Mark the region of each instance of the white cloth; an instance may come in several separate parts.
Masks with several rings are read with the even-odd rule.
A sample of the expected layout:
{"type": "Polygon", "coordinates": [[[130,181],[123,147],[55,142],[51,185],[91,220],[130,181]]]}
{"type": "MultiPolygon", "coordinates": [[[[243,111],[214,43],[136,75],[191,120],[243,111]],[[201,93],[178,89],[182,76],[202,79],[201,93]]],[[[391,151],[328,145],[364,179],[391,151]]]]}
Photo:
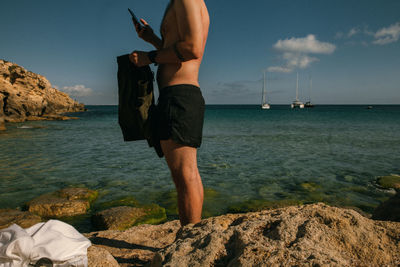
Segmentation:
{"type": "Polygon", "coordinates": [[[0,231],[0,267],[24,267],[35,263],[41,258],[49,258],[54,264],[54,266],[87,266],[87,248],[91,246],[91,242],[70,225],[57,220],[50,220],[45,223],[39,223],[29,228],[24,229],[19,226],[14,224],[7,228],[0,231]]]}

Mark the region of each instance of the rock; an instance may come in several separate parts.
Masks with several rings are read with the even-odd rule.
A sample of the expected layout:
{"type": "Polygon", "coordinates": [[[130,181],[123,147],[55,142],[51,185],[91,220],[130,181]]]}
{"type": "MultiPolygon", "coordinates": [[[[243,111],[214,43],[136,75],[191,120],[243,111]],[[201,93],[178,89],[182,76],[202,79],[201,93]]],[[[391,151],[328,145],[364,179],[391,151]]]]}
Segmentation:
{"type": "Polygon", "coordinates": [[[398,190],[400,190],[400,175],[393,174],[391,175],[378,177],[377,180],[377,184],[383,188],[388,189],[392,188],[398,190]]]}
{"type": "Polygon", "coordinates": [[[66,188],[61,190],[54,192],[42,195],[32,200],[27,203],[28,210],[31,212],[47,218],[70,216],[85,214],[90,207],[90,203],[94,201],[98,195],[98,191],[90,190],[86,188],[66,188]]]}
{"type": "Polygon", "coordinates": [[[93,225],[98,229],[107,230],[105,229],[120,230],[124,230],[132,226],[142,224],[154,224],[159,223],[166,220],[165,209],[158,206],[159,205],[151,204],[153,205],[148,205],[136,207],[124,206],[120,206],[107,209],[99,212],[95,214],[92,218],[93,225]]]}
{"type": "Polygon", "coordinates": [[[6,130],[5,123],[5,118],[4,118],[5,116],[3,110],[4,105],[3,98],[4,100],[4,95],[2,94],[0,94],[0,131],[2,131],[6,130]]]}
{"type": "Polygon", "coordinates": [[[114,207],[123,206],[137,207],[139,204],[139,203],[134,197],[130,196],[126,196],[124,197],[123,197],[109,201],[98,203],[96,204],[95,208],[98,210],[103,210],[114,207]]]}
{"type": "Polygon", "coordinates": [[[300,185],[303,190],[310,192],[312,192],[318,189],[319,187],[320,189],[320,185],[317,184],[313,182],[303,182],[305,183],[301,183],[300,185]]]}
{"type": "Polygon", "coordinates": [[[400,192],[397,192],[397,193],[386,201],[380,204],[374,211],[372,215],[372,219],[378,220],[389,221],[393,221],[400,222],[400,192]]]}
{"type": "Polygon", "coordinates": [[[11,209],[0,209],[0,229],[3,229],[8,227],[13,224],[17,224],[23,228],[27,228],[33,225],[42,221],[40,217],[36,215],[26,211],[15,210],[11,209]]]}
{"type": "Polygon", "coordinates": [[[51,119],[61,119],[66,116],[59,116],[60,113],[84,111],[84,105],[77,102],[70,98],[67,94],[57,90],[51,86],[50,82],[43,76],[31,72],[16,64],[2,60],[0,60],[0,104],[3,108],[0,110],[4,111],[3,117],[6,122],[22,122],[28,120],[38,120],[38,118],[51,119]]]}
{"type": "Polygon", "coordinates": [[[112,255],[105,249],[100,247],[94,246],[90,246],[87,251],[88,261],[88,266],[93,267],[119,267],[118,263],[112,255]]]}
{"type": "Polygon", "coordinates": [[[319,203],[310,205],[288,207],[279,209],[262,211],[254,213],[227,215],[206,219],[195,225],[188,225],[182,229],[173,243],[158,251],[152,261],[151,266],[329,266],[397,266],[400,262],[400,223],[376,221],[363,217],[354,210],[332,207],[319,203]]]}
{"type": "Polygon", "coordinates": [[[6,130],[5,124],[5,120],[3,116],[2,118],[0,115],[0,131],[2,131],[6,130]]]}
{"type": "Polygon", "coordinates": [[[158,225],[146,225],[144,224],[130,228],[124,231],[112,230],[103,231],[84,234],[92,243],[96,247],[100,247],[109,251],[122,267],[135,266],[143,266],[151,261],[157,251],[174,242],[177,232],[180,228],[180,222],[177,220],[158,225]]]}

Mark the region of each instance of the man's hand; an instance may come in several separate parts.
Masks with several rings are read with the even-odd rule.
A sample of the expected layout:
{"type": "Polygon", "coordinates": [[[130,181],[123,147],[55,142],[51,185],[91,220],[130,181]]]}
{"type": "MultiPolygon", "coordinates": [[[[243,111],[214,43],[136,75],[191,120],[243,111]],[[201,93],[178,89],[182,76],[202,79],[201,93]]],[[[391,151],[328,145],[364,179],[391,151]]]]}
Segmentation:
{"type": "Polygon", "coordinates": [[[139,37],[140,38],[149,43],[153,43],[156,36],[155,35],[153,30],[150,26],[144,19],[140,19],[140,21],[143,25],[139,30],[139,25],[134,22],[135,28],[137,33],[139,37]]]}
{"type": "Polygon", "coordinates": [[[147,54],[148,54],[147,52],[139,51],[133,51],[129,56],[130,61],[136,65],[136,66],[140,67],[148,65],[152,63],[149,59],[147,54]]]}

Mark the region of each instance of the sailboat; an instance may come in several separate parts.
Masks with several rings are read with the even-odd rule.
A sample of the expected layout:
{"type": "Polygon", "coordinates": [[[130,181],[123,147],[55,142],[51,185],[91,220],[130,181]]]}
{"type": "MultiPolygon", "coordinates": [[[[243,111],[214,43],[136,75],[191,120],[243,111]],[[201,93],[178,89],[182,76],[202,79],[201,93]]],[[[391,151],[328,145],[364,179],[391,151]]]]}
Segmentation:
{"type": "Polygon", "coordinates": [[[310,81],[309,92],[308,92],[309,94],[309,98],[307,102],[305,103],[304,107],[307,108],[313,108],[314,106],[315,105],[311,103],[311,97],[312,83],[312,79],[310,74],[310,81]]]}
{"type": "Polygon", "coordinates": [[[298,71],[297,74],[296,89],[296,100],[292,102],[294,103],[291,104],[291,107],[292,109],[297,108],[304,108],[304,104],[300,101],[299,102],[298,95],[298,71]]]}
{"type": "Polygon", "coordinates": [[[263,75],[264,79],[263,86],[262,99],[261,108],[264,109],[270,109],[270,105],[267,103],[266,98],[266,70],[264,70],[264,77],[263,75]]]}

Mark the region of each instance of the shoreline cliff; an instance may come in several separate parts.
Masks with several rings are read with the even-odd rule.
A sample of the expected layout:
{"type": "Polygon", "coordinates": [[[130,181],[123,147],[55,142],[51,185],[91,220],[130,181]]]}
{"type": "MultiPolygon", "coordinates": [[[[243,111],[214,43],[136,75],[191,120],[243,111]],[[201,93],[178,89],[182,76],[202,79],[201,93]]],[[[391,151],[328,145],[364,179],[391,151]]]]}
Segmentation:
{"type": "Polygon", "coordinates": [[[34,120],[65,120],[71,117],[62,116],[63,113],[86,111],[83,103],[79,103],[71,98],[65,93],[53,88],[50,82],[43,76],[29,71],[17,64],[0,59],[0,130],[5,130],[5,122],[20,122],[34,120]]]}

